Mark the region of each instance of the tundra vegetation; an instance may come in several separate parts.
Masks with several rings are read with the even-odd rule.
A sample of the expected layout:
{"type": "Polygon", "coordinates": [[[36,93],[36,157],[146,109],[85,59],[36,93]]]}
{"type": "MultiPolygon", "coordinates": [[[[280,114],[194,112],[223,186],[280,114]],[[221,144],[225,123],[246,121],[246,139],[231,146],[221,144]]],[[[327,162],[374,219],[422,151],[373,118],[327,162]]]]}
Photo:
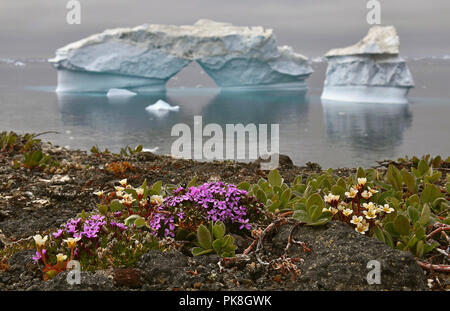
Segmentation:
{"type": "MultiPolygon", "coordinates": [[[[132,185],[125,177],[127,172],[136,169],[128,161],[115,161],[106,167],[114,176],[109,190],[98,190],[91,194],[97,197],[98,203],[93,211],[83,212],[55,228],[44,231],[21,243],[11,243],[0,250],[1,266],[6,269],[5,258],[22,249],[35,248],[33,260],[42,269],[44,281],[67,269],[68,262],[74,259],[79,261],[83,270],[91,271],[113,267],[133,267],[142,255],[151,250],[167,251],[181,246],[189,250],[192,256],[202,256],[213,253],[230,260],[236,256],[243,256],[255,253],[260,263],[287,273],[298,274],[301,267],[297,266],[298,258],[289,258],[287,250],[293,242],[302,245],[305,251],[311,251],[307,244],[288,238],[286,251],[281,257],[270,260],[259,255],[264,247],[264,238],[267,233],[288,222],[293,223],[297,226],[323,226],[332,221],[343,222],[369,239],[377,239],[394,249],[410,252],[423,269],[448,273],[450,217],[449,212],[450,183],[446,174],[450,166],[450,158],[432,157],[428,155],[423,157],[402,158],[395,161],[380,161],[378,168],[358,169],[347,177],[338,176],[330,170],[305,176],[298,176],[290,183],[286,183],[278,170],[273,170],[255,183],[243,182],[236,185],[219,181],[198,183],[196,176],[187,184],[164,184],[161,180],[148,185],[147,180],[139,185],[132,185]],[[236,253],[235,235],[244,236],[253,240],[241,255],[236,253]]],[[[60,164],[42,151],[38,140],[32,135],[18,135],[14,133],[0,133],[0,153],[22,153],[22,159],[16,159],[11,165],[16,169],[29,171],[38,170],[64,169],[60,164]]],[[[127,148],[122,150],[122,156],[141,152],[139,145],[136,149],[127,148]]],[[[94,146],[91,151],[99,157],[103,153],[94,146]]]]}

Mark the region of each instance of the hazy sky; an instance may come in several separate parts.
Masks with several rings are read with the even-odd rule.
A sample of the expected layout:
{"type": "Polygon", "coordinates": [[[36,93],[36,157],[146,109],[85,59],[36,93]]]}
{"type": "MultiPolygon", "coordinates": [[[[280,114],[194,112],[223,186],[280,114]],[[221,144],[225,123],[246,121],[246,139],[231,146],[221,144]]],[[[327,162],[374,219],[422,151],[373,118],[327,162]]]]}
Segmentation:
{"type": "MultiPolygon", "coordinates": [[[[58,47],[105,29],[122,26],[134,26],[145,23],[179,24],[191,24],[201,18],[230,22],[237,25],[261,25],[267,28],[273,28],[280,44],[292,45],[296,51],[310,57],[320,56],[331,48],[347,46],[356,42],[364,36],[369,27],[366,21],[367,8],[365,0],[142,0],[124,0],[120,1],[108,0],[81,0],[81,25],[67,25],[66,20],[66,0],[0,0],[0,57],[51,57],[58,47]]],[[[417,56],[450,54],[450,0],[380,0],[382,5],[382,25],[395,25],[400,35],[402,55],[417,56]]]]}

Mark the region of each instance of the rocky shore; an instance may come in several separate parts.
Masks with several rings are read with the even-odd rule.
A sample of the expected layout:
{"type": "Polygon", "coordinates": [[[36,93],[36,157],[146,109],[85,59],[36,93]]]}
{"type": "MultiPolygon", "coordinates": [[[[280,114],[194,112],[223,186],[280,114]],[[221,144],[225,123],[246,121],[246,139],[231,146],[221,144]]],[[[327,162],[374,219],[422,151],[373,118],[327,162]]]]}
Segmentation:
{"type": "MultiPolygon", "coordinates": [[[[52,279],[44,282],[42,278],[42,273],[32,259],[35,249],[23,247],[10,255],[3,251],[8,245],[26,245],[34,234],[43,234],[58,227],[84,210],[88,212],[94,210],[98,201],[93,192],[101,190],[109,191],[120,179],[127,178],[130,184],[142,184],[145,178],[149,184],[160,180],[164,183],[185,185],[196,175],[199,183],[218,180],[236,184],[243,182],[256,183],[261,177],[267,178],[267,172],[259,170],[259,163],[209,162],[198,162],[157,155],[147,152],[139,152],[129,155],[118,155],[70,150],[42,142],[42,151],[59,163],[58,167],[32,170],[16,166],[24,154],[12,151],[0,153],[0,252],[4,257],[0,259],[0,290],[428,290],[426,274],[410,253],[394,250],[376,239],[359,234],[345,223],[334,221],[319,227],[302,226],[293,231],[293,225],[289,223],[282,225],[265,238],[265,253],[269,256],[281,256],[291,234],[308,245],[310,252],[299,245],[293,245],[290,250],[291,257],[301,258],[298,267],[300,273],[295,277],[283,274],[278,270],[267,270],[253,254],[241,255],[253,240],[235,234],[237,256],[230,259],[222,259],[216,255],[193,257],[186,250],[180,249],[163,252],[156,250],[144,254],[133,268],[118,267],[92,272],[82,272],[81,285],[69,285],[66,281],[66,272],[62,272],[52,279]],[[368,284],[367,275],[370,270],[367,265],[370,260],[378,260],[381,264],[381,284],[368,284]]],[[[303,167],[295,166],[287,156],[281,156],[279,171],[288,184],[298,175],[308,177],[323,170],[318,164],[310,163],[303,167]]],[[[355,173],[356,169],[334,169],[335,175],[346,176],[355,173]]]]}

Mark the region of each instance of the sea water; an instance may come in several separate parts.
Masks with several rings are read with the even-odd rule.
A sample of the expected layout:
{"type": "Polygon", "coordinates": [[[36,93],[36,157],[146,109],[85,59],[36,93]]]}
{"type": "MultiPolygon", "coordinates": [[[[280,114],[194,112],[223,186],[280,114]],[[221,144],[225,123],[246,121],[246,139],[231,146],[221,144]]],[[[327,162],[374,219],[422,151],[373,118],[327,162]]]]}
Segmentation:
{"type": "Polygon", "coordinates": [[[15,61],[0,61],[0,131],[12,130],[21,133],[55,131],[59,134],[47,134],[39,137],[61,146],[89,150],[93,145],[116,152],[126,145],[135,146],[141,144],[148,149],[157,148],[157,154],[169,154],[176,137],[171,137],[171,129],[175,124],[184,123],[193,127],[194,116],[203,116],[203,124],[214,123],[224,126],[228,124],[279,124],[280,137],[279,141],[280,153],[289,155],[296,165],[302,165],[309,161],[316,162],[326,168],[365,166],[376,165],[377,160],[397,158],[406,155],[438,154],[445,156],[450,156],[450,89],[447,84],[450,73],[450,60],[443,58],[424,58],[419,60],[409,59],[408,63],[417,87],[409,92],[409,104],[371,104],[322,101],[320,97],[325,76],[326,63],[320,60],[312,63],[315,71],[307,81],[308,90],[233,91],[220,91],[198,65],[190,65],[169,81],[167,91],[128,97],[108,97],[104,94],[83,94],[55,93],[57,73],[45,60],[22,59],[15,61]],[[153,114],[145,109],[159,100],[181,108],[177,111],[168,111],[162,114],[153,114]]]}

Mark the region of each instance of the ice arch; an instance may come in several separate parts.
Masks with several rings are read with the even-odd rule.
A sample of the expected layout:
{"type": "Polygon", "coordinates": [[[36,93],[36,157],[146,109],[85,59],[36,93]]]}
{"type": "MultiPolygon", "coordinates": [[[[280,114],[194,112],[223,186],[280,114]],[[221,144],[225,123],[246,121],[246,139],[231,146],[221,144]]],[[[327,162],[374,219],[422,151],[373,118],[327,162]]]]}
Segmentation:
{"type": "Polygon", "coordinates": [[[206,20],[200,20],[193,25],[180,26],[166,25],[143,25],[132,28],[119,28],[107,30],[102,33],[93,35],[58,49],[55,58],[49,60],[58,70],[58,92],[105,92],[111,88],[125,88],[140,92],[152,91],[164,89],[167,81],[179,72],[192,61],[198,62],[203,69],[215,82],[219,87],[252,89],[272,87],[296,88],[305,86],[304,80],[313,72],[307,58],[294,52],[291,47],[285,46],[279,47],[272,30],[261,27],[242,27],[206,20]]]}

